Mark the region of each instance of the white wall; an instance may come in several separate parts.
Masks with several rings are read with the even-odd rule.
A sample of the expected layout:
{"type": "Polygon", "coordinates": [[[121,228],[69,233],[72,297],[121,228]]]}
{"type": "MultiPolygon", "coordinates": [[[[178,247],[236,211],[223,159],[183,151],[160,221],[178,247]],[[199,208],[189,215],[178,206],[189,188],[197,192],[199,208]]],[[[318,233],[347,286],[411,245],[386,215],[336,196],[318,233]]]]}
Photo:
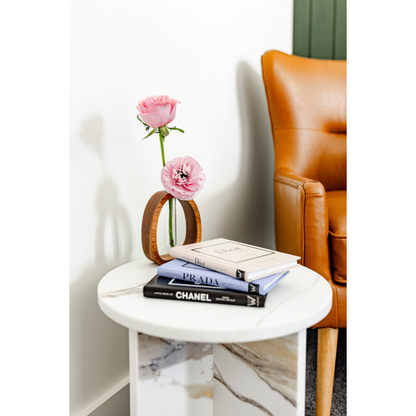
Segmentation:
{"type": "Polygon", "coordinates": [[[145,134],[143,126],[136,118],[135,105],[138,99],[155,94],[167,94],[180,100],[174,125],[185,129],[185,135],[174,131],[165,142],[166,160],[187,154],[198,160],[207,175],[204,189],[196,199],[202,217],[203,239],[227,237],[274,249],[273,220],[273,149],[261,71],[260,57],[268,48],[292,53],[292,0],[226,1],[203,2],[195,1],[71,0],[70,5],[70,177],[71,357],[71,415],[77,415],[128,375],[128,348],[127,331],[104,316],[97,306],[96,287],[103,275],[120,264],[143,257],[140,234],[143,210],[151,195],[162,188],[159,178],[161,166],[160,150],[157,136],[141,141],[145,134]]]}

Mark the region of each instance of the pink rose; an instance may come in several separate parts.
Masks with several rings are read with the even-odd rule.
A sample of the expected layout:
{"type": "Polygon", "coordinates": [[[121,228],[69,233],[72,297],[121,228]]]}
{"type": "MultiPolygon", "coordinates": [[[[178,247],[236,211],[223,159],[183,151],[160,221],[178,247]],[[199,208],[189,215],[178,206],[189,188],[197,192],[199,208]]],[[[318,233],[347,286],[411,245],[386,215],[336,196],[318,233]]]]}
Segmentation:
{"type": "Polygon", "coordinates": [[[168,96],[164,95],[156,95],[158,96],[148,97],[143,100],[139,100],[138,104],[136,107],[139,112],[140,119],[152,128],[157,128],[165,125],[172,122],[175,117],[176,113],[176,106],[179,101],[173,98],[169,98],[168,96]]]}
{"type": "Polygon", "coordinates": [[[178,157],[166,163],[161,172],[161,179],[164,189],[174,197],[180,200],[189,200],[194,198],[198,195],[202,188],[205,180],[205,175],[199,163],[191,157],[187,156],[183,157],[178,157]]]}

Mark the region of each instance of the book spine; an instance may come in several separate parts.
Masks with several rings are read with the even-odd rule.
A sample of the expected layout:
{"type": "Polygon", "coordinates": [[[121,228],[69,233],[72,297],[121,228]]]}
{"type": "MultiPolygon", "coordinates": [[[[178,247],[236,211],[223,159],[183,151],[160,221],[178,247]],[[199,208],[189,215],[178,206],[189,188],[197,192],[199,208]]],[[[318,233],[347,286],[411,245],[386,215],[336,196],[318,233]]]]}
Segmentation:
{"type": "Polygon", "coordinates": [[[182,252],[179,247],[171,247],[169,251],[170,255],[181,260],[196,264],[196,265],[210,269],[227,275],[241,280],[248,281],[244,278],[247,274],[245,270],[240,270],[234,267],[224,264],[212,259],[205,256],[198,254],[191,256],[182,252]]]}
{"type": "Polygon", "coordinates": [[[258,284],[249,283],[247,282],[232,278],[228,275],[224,276],[215,272],[211,273],[209,271],[199,270],[198,271],[194,270],[187,272],[174,268],[170,268],[165,265],[163,267],[159,267],[157,272],[159,276],[171,278],[202,284],[226,288],[243,292],[247,292],[255,294],[260,294],[261,289],[258,284]]]}
{"type": "Polygon", "coordinates": [[[166,299],[180,301],[186,301],[206,303],[213,303],[242,306],[255,307],[264,307],[265,303],[265,297],[263,296],[253,295],[245,293],[231,293],[218,290],[201,289],[199,290],[187,288],[182,288],[180,289],[168,287],[161,288],[159,287],[145,286],[143,293],[144,297],[166,299]]]}

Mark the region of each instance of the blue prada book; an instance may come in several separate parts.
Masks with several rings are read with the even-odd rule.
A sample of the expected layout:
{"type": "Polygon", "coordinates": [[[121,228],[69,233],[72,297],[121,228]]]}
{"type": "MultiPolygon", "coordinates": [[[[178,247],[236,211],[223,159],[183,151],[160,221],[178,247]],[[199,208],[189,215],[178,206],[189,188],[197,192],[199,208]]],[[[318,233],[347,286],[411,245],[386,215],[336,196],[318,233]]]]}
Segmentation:
{"type": "Polygon", "coordinates": [[[156,272],[159,276],[183,280],[194,283],[220,287],[262,296],[266,294],[284,277],[290,272],[288,271],[281,272],[250,282],[240,280],[230,276],[184,261],[178,259],[174,259],[158,267],[156,272]]]}

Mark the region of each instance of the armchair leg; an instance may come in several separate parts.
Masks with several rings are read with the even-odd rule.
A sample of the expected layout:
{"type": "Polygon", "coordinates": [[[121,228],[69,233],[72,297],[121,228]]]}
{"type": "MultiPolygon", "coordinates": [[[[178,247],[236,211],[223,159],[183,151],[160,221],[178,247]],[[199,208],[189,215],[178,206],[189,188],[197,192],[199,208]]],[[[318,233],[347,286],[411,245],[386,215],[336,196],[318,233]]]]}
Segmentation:
{"type": "Polygon", "coordinates": [[[317,366],[316,395],[316,416],[330,416],[332,399],[335,365],[339,330],[334,328],[320,328],[318,331],[317,366]]]}

